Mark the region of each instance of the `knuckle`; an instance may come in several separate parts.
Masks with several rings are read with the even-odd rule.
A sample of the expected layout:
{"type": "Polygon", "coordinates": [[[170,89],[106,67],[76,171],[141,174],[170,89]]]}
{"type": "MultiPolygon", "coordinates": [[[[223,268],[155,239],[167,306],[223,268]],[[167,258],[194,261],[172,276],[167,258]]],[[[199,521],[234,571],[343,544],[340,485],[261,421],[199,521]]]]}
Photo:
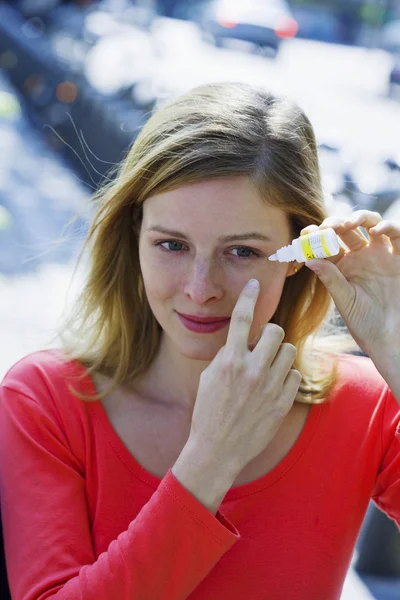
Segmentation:
{"type": "Polygon", "coordinates": [[[246,311],[242,309],[240,310],[239,310],[235,313],[234,318],[235,322],[239,324],[250,324],[252,321],[251,314],[247,311],[246,311]]]}
{"type": "Polygon", "coordinates": [[[280,326],[276,324],[272,323],[268,323],[265,329],[272,334],[278,338],[282,341],[284,339],[285,333],[284,329],[280,326]]]}
{"type": "Polygon", "coordinates": [[[282,397],[279,402],[277,402],[274,408],[274,414],[277,419],[281,419],[285,418],[289,411],[291,406],[287,401],[286,403],[282,397]]]}
{"type": "Polygon", "coordinates": [[[221,369],[223,373],[230,374],[240,372],[244,369],[244,362],[238,357],[231,353],[226,354],[222,357],[221,364],[221,369]]]}
{"type": "Polygon", "coordinates": [[[300,231],[300,234],[303,235],[308,233],[319,229],[318,225],[314,224],[312,224],[307,226],[300,231]]]}
{"type": "Polygon", "coordinates": [[[337,229],[341,227],[345,221],[346,219],[342,217],[327,217],[323,222],[320,227],[321,231],[322,230],[329,228],[337,229]]]}
{"type": "Polygon", "coordinates": [[[260,374],[258,371],[254,370],[248,370],[246,374],[246,381],[248,385],[252,388],[256,387],[259,384],[260,380],[260,374]]]}

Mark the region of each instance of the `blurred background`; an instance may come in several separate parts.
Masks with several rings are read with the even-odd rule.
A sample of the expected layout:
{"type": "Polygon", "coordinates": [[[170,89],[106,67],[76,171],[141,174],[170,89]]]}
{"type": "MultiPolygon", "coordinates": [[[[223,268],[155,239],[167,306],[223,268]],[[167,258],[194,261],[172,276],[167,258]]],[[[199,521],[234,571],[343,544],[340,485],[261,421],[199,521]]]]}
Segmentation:
{"type": "MultiPolygon", "coordinates": [[[[56,0],[0,0],[0,327],[0,378],[23,354],[58,344],[52,337],[60,318],[79,287],[79,274],[72,280],[73,267],[88,226],[91,193],[110,177],[110,169],[122,159],[145,121],[164,103],[196,85],[208,82],[228,80],[250,82],[289,96],[300,104],[312,121],[317,137],[325,196],[330,214],[347,214],[361,207],[379,211],[385,218],[400,218],[400,0],[56,0]],[[64,229],[74,216],[73,224],[64,229]]],[[[370,503],[342,596],[346,600],[400,600],[400,534],[395,524],[370,503]]]]}

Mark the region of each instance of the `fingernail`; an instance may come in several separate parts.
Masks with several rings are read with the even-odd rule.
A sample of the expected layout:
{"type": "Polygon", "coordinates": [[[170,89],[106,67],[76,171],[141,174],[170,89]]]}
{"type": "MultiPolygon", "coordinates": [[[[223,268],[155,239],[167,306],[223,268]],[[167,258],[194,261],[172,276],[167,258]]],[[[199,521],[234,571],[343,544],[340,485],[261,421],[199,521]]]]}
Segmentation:
{"type": "Polygon", "coordinates": [[[247,287],[254,290],[258,289],[259,285],[259,284],[258,280],[254,279],[252,279],[247,283],[247,287]]]}

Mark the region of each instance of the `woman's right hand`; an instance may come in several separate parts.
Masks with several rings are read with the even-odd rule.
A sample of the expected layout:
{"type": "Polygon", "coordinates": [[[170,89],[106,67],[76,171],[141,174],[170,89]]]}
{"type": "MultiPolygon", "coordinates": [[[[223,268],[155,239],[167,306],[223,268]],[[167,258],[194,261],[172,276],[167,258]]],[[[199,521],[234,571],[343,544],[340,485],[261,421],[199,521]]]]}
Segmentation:
{"type": "Polygon", "coordinates": [[[292,368],[296,355],[296,348],[292,344],[283,343],[284,331],[280,326],[268,322],[253,350],[249,349],[248,339],[259,291],[259,283],[254,289],[248,283],[242,290],[232,314],[227,341],[201,375],[192,420],[189,440],[211,455],[218,461],[230,466],[233,472],[238,474],[252,459],[262,452],[275,436],[279,428],[292,406],[301,381],[301,374],[292,368]]]}

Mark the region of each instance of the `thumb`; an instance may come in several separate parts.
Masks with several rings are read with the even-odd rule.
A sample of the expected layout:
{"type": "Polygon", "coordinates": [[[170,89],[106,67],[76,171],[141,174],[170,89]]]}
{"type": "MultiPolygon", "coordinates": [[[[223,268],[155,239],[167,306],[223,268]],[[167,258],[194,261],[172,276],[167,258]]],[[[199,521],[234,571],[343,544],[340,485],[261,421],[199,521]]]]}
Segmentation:
{"type": "Polygon", "coordinates": [[[331,261],[324,259],[313,259],[305,262],[306,266],[316,273],[318,277],[330,293],[335,304],[341,315],[345,319],[346,315],[353,303],[355,293],[354,289],[338,268],[331,261]]]}

